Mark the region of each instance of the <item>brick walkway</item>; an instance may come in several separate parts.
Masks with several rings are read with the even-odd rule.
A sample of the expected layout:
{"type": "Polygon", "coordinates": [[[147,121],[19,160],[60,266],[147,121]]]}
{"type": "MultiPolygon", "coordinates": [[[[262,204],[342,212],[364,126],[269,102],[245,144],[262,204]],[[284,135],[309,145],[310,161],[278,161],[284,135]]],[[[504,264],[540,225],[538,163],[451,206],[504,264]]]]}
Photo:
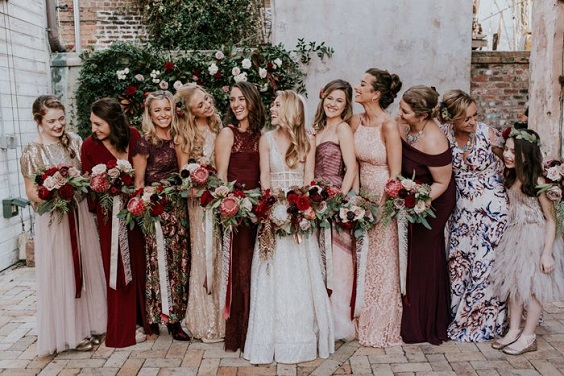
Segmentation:
{"type": "Polygon", "coordinates": [[[544,325],[538,328],[538,352],[512,357],[492,349],[488,343],[474,344],[449,342],[437,347],[427,344],[397,346],[386,349],[364,348],[355,341],[347,343],[338,342],[336,352],[328,359],[321,359],[296,365],[273,364],[265,366],[252,366],[237,353],[227,353],[222,350],[223,343],[215,344],[173,342],[171,337],[167,334],[126,349],[107,348],[103,344],[91,352],[64,352],[54,356],[37,358],[35,347],[36,338],[35,325],[36,306],[34,269],[21,266],[0,273],[0,374],[5,375],[144,375],[289,375],[477,375],[564,375],[564,301],[545,307],[544,325]]]}

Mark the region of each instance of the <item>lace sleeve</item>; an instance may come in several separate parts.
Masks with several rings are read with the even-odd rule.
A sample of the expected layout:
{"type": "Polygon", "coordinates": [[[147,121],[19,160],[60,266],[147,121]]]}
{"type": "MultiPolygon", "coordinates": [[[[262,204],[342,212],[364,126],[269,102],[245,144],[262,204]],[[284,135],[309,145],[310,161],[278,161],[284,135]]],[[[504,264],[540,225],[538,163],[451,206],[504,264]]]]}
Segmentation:
{"type": "Polygon", "coordinates": [[[134,149],[134,154],[150,155],[151,145],[144,137],[140,137],[138,140],[134,149]]]}

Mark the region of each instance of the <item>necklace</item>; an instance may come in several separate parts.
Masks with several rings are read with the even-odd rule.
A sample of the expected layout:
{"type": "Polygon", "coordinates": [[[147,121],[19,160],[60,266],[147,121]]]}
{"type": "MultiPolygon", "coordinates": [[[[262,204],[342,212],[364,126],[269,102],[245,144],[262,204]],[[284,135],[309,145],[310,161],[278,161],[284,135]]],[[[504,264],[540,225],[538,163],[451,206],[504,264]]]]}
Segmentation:
{"type": "Polygon", "coordinates": [[[457,147],[463,154],[471,150],[474,144],[474,134],[475,133],[471,132],[468,137],[468,141],[462,146],[458,146],[458,142],[456,142],[457,146],[457,147]]]}
{"type": "Polygon", "coordinates": [[[427,120],[422,128],[422,129],[413,134],[412,134],[410,125],[406,125],[406,139],[407,143],[411,145],[419,141],[420,137],[422,136],[428,122],[427,120]]]}

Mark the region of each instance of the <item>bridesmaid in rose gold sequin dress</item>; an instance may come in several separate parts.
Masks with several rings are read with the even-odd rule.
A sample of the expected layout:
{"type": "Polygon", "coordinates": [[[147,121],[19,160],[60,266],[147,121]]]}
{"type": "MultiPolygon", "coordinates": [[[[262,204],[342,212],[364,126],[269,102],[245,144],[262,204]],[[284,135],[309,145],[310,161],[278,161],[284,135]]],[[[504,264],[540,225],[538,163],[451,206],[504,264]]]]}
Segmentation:
{"type": "MultiPolygon", "coordinates": [[[[378,196],[382,201],[385,184],[400,172],[401,164],[401,139],[396,124],[384,110],[392,102],[401,87],[399,76],[374,68],[367,71],[359,84],[355,88],[355,100],[364,107],[365,113],[352,117],[356,155],[360,166],[360,184],[362,189],[378,196]]],[[[401,344],[400,330],[402,311],[399,276],[399,249],[397,227],[394,221],[391,225],[376,225],[368,232],[369,242],[365,279],[364,305],[357,322],[357,332],[359,343],[364,346],[387,347],[401,344]]]]}

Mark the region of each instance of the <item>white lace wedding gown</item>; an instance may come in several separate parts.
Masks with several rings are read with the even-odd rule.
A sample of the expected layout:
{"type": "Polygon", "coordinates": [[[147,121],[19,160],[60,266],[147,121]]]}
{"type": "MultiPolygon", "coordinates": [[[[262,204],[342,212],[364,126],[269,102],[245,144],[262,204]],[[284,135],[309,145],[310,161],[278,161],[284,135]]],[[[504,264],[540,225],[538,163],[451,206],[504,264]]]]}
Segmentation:
{"type": "MultiPolygon", "coordinates": [[[[303,238],[299,245],[292,236],[276,237],[275,251],[271,259],[267,261],[260,260],[258,242],[254,252],[251,277],[251,296],[249,324],[245,348],[244,357],[254,364],[270,364],[273,360],[279,363],[296,363],[308,361],[321,357],[326,359],[334,350],[333,323],[329,299],[323,281],[318,243],[314,234],[303,238]]],[[[287,167],[284,160],[284,155],[277,150],[273,137],[273,132],[268,132],[265,136],[270,148],[271,189],[287,189],[291,186],[303,186],[304,163],[301,163],[292,170],[287,167]]]]}

